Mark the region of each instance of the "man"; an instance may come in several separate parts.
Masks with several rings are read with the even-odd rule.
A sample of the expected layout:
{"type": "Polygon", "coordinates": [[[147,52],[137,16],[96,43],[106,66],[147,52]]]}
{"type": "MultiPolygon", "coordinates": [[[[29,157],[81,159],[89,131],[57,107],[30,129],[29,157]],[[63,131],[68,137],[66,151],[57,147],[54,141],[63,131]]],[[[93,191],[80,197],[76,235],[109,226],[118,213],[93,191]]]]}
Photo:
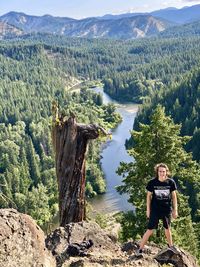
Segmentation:
{"type": "Polygon", "coordinates": [[[137,254],[142,254],[145,245],[152,234],[154,229],[157,229],[159,220],[163,220],[163,225],[165,229],[165,234],[169,247],[173,248],[173,244],[171,230],[170,226],[171,220],[171,215],[175,220],[178,215],[177,206],[176,185],[173,179],[168,178],[169,172],[168,165],[161,163],[156,165],[154,169],[155,169],[156,177],[150,180],[146,187],[147,191],[147,196],[146,207],[147,205],[146,214],[147,218],[149,219],[148,228],[143,237],[140,244],[140,247],[137,254]]]}

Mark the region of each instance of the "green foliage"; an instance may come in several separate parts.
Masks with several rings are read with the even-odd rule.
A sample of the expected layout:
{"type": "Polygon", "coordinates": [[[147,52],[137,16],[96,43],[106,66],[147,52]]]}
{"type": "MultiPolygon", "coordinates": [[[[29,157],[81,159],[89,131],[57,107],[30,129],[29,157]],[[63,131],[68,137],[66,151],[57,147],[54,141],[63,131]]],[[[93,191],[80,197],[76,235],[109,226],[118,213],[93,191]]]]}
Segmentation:
{"type": "Polygon", "coordinates": [[[121,213],[118,217],[117,221],[120,222],[121,226],[120,239],[123,243],[124,242],[131,238],[135,238],[133,239],[135,240],[140,237],[140,233],[138,236],[138,226],[136,222],[136,215],[134,211],[127,211],[129,212],[121,213]]]}
{"type": "Polygon", "coordinates": [[[31,215],[37,222],[40,226],[44,225],[46,223],[50,220],[51,216],[51,214],[49,204],[49,200],[46,187],[41,184],[39,184],[38,183],[37,188],[33,188],[28,194],[27,205],[27,213],[31,215]]]}
{"type": "Polygon", "coordinates": [[[174,221],[173,222],[173,226],[172,231],[173,237],[175,244],[179,245],[184,249],[191,252],[194,255],[198,257],[199,256],[198,237],[196,234],[194,226],[192,221],[191,214],[191,210],[188,204],[188,197],[181,195],[179,195],[180,216],[174,221]],[[185,233],[190,233],[190,240],[192,240],[192,242],[188,242],[188,235],[185,233]]]}
{"type": "MultiPolygon", "coordinates": [[[[24,69],[20,65],[23,59],[25,62],[28,54],[32,61],[35,56],[34,66],[29,66],[29,61],[25,65],[31,68],[31,76],[38,75],[37,87],[41,88],[45,88],[45,82],[48,86],[52,97],[55,93],[59,97],[65,93],[61,92],[54,85],[59,82],[61,87],[64,87],[62,82],[67,83],[66,78],[70,76],[93,80],[99,79],[103,80],[105,90],[113,97],[122,100],[141,102],[150,102],[155,93],[159,91],[162,87],[181,80],[184,73],[199,65],[199,37],[197,36],[170,38],[153,38],[124,41],[122,40],[93,40],[77,38],[70,38],[62,36],[43,35],[39,35],[26,36],[26,40],[20,41],[13,41],[13,47],[4,40],[0,49],[0,54],[8,60],[14,60],[18,59],[17,65],[12,67],[18,69],[17,73],[12,79],[19,78],[26,82],[30,78],[23,75],[24,69]],[[47,64],[51,62],[51,68],[46,68],[44,73],[39,74],[38,68],[49,65],[47,64]],[[59,73],[56,77],[55,72],[59,73]]],[[[43,100],[45,105],[40,107],[45,113],[49,112],[48,101],[43,100]]],[[[4,67],[4,72],[10,79],[9,70],[4,67]]],[[[20,111],[17,115],[13,110],[12,117],[21,116],[20,111]]],[[[40,89],[38,93],[42,93],[40,89]]]]}
{"type": "Polygon", "coordinates": [[[98,225],[99,223],[99,226],[103,229],[107,227],[107,221],[108,223],[107,219],[108,220],[107,216],[99,213],[98,214],[97,213],[95,217],[95,221],[98,225]]]}
{"type": "Polygon", "coordinates": [[[182,78],[180,83],[174,83],[169,87],[164,90],[161,90],[159,96],[157,95],[152,98],[150,103],[146,103],[140,111],[136,119],[134,127],[136,130],[138,126],[138,122],[142,122],[149,123],[149,115],[151,114],[151,110],[155,108],[158,102],[165,107],[166,114],[171,115],[175,122],[176,123],[181,123],[181,135],[187,135],[191,136],[191,140],[186,144],[186,150],[193,153],[193,158],[200,161],[200,148],[199,135],[200,122],[199,118],[200,110],[199,111],[200,104],[199,100],[200,94],[200,88],[199,84],[200,80],[200,74],[199,67],[191,71],[186,75],[182,78]]]}
{"type": "MultiPolygon", "coordinates": [[[[107,130],[116,126],[121,119],[115,111],[115,107],[106,106],[102,104],[102,96],[93,92],[92,90],[83,89],[78,93],[71,93],[64,90],[68,86],[70,73],[68,73],[69,69],[65,69],[58,66],[58,62],[51,52],[51,47],[46,47],[45,45],[22,42],[6,43],[0,42],[0,67],[2,71],[0,73],[0,98],[1,102],[0,113],[0,150],[1,154],[0,163],[0,186],[1,192],[0,203],[0,207],[13,207],[22,212],[28,213],[34,217],[41,226],[46,227],[54,218],[56,214],[58,198],[54,159],[51,136],[51,105],[53,98],[57,101],[61,110],[69,116],[70,111],[75,113],[79,123],[96,123],[107,130]],[[38,203],[40,198],[43,203],[38,203]]],[[[87,183],[86,190],[87,196],[93,196],[97,194],[105,192],[105,181],[99,165],[100,142],[96,140],[96,143],[89,148],[87,168],[87,183]]]]}
{"type": "MultiPolygon", "coordinates": [[[[134,127],[136,130],[138,127],[138,121],[143,122],[149,123],[149,119],[151,112],[156,106],[158,101],[165,106],[166,113],[171,115],[176,123],[181,123],[180,131],[181,135],[190,135],[191,137],[189,141],[185,146],[186,150],[192,153],[193,159],[199,161],[200,157],[199,150],[200,152],[199,133],[200,122],[199,117],[199,90],[200,72],[198,68],[193,70],[189,73],[183,77],[181,82],[177,84],[174,84],[165,91],[161,92],[161,94],[158,99],[157,97],[152,98],[151,103],[145,105],[141,110],[136,119],[134,127]]],[[[200,189],[198,177],[199,177],[198,170],[196,174],[197,178],[195,184],[189,180],[184,182],[184,194],[189,195],[189,204],[191,209],[191,213],[193,222],[198,223],[200,220],[199,212],[200,208],[200,201],[199,197],[200,193],[200,189]]],[[[190,177],[192,175],[188,174],[186,176],[190,177]]]]}
{"type": "Polygon", "coordinates": [[[181,37],[181,36],[189,38],[195,35],[199,35],[200,33],[200,23],[199,21],[195,21],[195,22],[184,24],[180,26],[170,27],[170,28],[165,30],[165,31],[160,33],[160,36],[168,37],[172,38],[173,37],[181,37]]]}
{"type": "MultiPolygon", "coordinates": [[[[41,226],[45,227],[55,216],[55,205],[58,201],[57,196],[57,186],[54,162],[54,158],[51,140],[51,119],[47,117],[46,119],[43,118],[38,122],[33,121],[26,126],[25,122],[19,121],[14,125],[2,123],[0,125],[1,132],[0,135],[0,150],[1,154],[0,165],[0,182],[1,190],[5,197],[1,198],[0,203],[1,207],[12,207],[16,208],[20,211],[30,214],[41,226]],[[43,199],[41,205],[39,199],[43,199]]],[[[115,117],[110,123],[110,119],[106,120],[106,112],[110,109],[103,105],[99,106],[93,102],[96,95],[89,90],[81,93],[68,96],[67,103],[66,113],[70,110],[75,110],[78,122],[89,123],[97,123],[107,129],[116,125],[119,119],[116,115],[114,106],[109,114],[109,118],[115,117]],[[91,105],[93,105],[93,111],[90,110],[91,105]]],[[[100,154],[100,140],[95,142],[91,142],[89,146],[87,160],[87,170],[86,174],[87,178],[86,191],[86,196],[91,197],[105,192],[105,180],[99,166],[100,154]]]]}
{"type": "Polygon", "coordinates": [[[96,195],[96,194],[100,194],[104,193],[106,188],[102,172],[98,167],[97,163],[89,161],[88,164],[87,171],[86,169],[87,182],[86,191],[86,195],[90,197],[96,195]]]}
{"type": "MultiPolygon", "coordinates": [[[[151,117],[149,125],[140,124],[139,131],[133,131],[132,135],[134,142],[133,148],[128,151],[134,158],[134,162],[128,163],[121,163],[118,169],[118,174],[123,175],[123,185],[118,187],[118,192],[130,194],[129,200],[136,208],[136,213],[131,213],[125,214],[122,218],[122,223],[123,227],[122,236],[125,240],[130,237],[137,238],[139,234],[142,236],[146,227],[146,215],[145,211],[146,207],[146,185],[150,178],[154,176],[154,166],[160,162],[164,162],[168,165],[172,175],[178,184],[179,190],[179,214],[180,218],[174,223],[175,234],[174,239],[177,245],[179,245],[187,249],[195,255],[197,255],[198,250],[197,243],[197,239],[191,218],[191,209],[189,208],[188,199],[184,196],[185,192],[185,185],[187,180],[192,184],[200,181],[200,169],[198,164],[192,160],[192,155],[187,153],[184,149],[184,146],[189,139],[188,137],[180,137],[180,131],[181,125],[175,125],[171,118],[166,116],[164,110],[160,105],[154,111],[151,117]],[[186,229],[190,229],[190,244],[188,244],[188,236],[186,236],[186,229]]],[[[161,238],[159,241],[163,242],[161,238]]]]}

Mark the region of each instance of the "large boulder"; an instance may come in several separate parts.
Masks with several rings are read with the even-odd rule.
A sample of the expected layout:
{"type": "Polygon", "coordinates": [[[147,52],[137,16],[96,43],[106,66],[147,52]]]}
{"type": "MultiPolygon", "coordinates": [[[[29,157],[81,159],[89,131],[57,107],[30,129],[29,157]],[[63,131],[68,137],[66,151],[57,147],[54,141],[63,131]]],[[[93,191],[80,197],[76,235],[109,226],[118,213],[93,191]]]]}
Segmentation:
{"type": "Polygon", "coordinates": [[[159,248],[156,244],[150,243],[151,244],[145,246],[144,252],[143,255],[137,256],[136,253],[135,253],[138,247],[138,243],[133,242],[129,242],[123,245],[122,250],[127,252],[130,256],[128,262],[129,260],[129,263],[131,258],[133,262],[138,264],[140,262],[141,266],[144,267],[162,266],[164,264],[166,265],[164,266],[182,267],[199,267],[199,266],[196,259],[190,254],[182,249],[181,249],[177,247],[169,248],[170,247],[163,248],[159,248]]]}
{"type": "Polygon", "coordinates": [[[0,209],[0,266],[13,267],[55,267],[56,263],[54,258],[49,251],[45,248],[45,236],[43,232],[31,217],[25,214],[20,213],[13,209],[0,209]]]}
{"type": "Polygon", "coordinates": [[[68,224],[64,227],[60,227],[46,237],[46,245],[48,249],[52,251],[52,254],[56,257],[57,263],[57,267],[76,267],[80,266],[83,267],[114,266],[133,266],[137,267],[141,266],[146,267],[157,267],[161,265],[152,257],[156,254],[147,255],[142,259],[136,257],[135,253],[138,247],[136,243],[131,242],[131,246],[128,246],[130,251],[126,251],[122,249],[120,244],[114,240],[113,242],[113,236],[106,230],[101,228],[97,223],[93,222],[86,222],[84,221],[79,223],[72,223],[68,224]],[[92,240],[93,246],[87,250],[85,250],[85,256],[71,255],[69,253],[69,246],[74,244],[76,245],[80,244],[81,245],[84,240],[87,241],[92,240]]]}
{"type": "Polygon", "coordinates": [[[60,227],[46,237],[46,247],[53,252],[52,253],[56,258],[57,262],[57,266],[62,266],[63,262],[65,265],[63,266],[69,266],[75,261],[85,262],[85,266],[89,266],[89,261],[93,262],[97,264],[102,264],[104,263],[108,265],[109,262],[114,259],[122,261],[123,253],[121,249],[119,244],[115,244],[112,240],[107,234],[97,223],[93,222],[88,222],[84,221],[79,223],[72,223],[68,224],[64,227],[60,227]],[[87,241],[92,240],[93,246],[88,251],[88,257],[71,257],[68,253],[68,248],[70,244],[81,244],[84,240],[87,241]]]}
{"type": "Polygon", "coordinates": [[[93,222],[86,222],[85,221],[78,223],[72,223],[68,224],[64,227],[59,227],[46,237],[46,246],[52,253],[55,257],[57,262],[57,267],[85,267],[112,266],[155,267],[159,267],[163,264],[173,263],[174,264],[169,266],[184,267],[198,267],[197,263],[194,258],[189,254],[180,249],[173,251],[169,248],[163,249],[152,243],[146,246],[145,247],[144,254],[139,258],[136,252],[139,246],[138,242],[127,242],[122,246],[113,238],[111,228],[109,234],[107,229],[101,229],[99,225],[93,222]],[[82,244],[88,243],[91,239],[93,245],[88,249],[78,251],[78,248],[81,248],[82,244]]]}
{"type": "Polygon", "coordinates": [[[196,259],[191,255],[187,252],[182,249],[178,248],[170,249],[167,248],[162,250],[156,255],[155,259],[162,264],[165,263],[170,263],[174,265],[172,266],[179,267],[197,267],[198,265],[196,259]]]}

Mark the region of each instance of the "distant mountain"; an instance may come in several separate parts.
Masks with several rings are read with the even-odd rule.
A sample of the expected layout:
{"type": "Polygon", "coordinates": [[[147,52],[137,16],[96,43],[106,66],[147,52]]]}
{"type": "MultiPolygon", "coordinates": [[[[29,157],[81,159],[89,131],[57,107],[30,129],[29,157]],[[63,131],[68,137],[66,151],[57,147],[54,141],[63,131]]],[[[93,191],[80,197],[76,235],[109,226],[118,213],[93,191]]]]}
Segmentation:
{"type": "Polygon", "coordinates": [[[142,15],[150,15],[147,13],[134,13],[130,12],[132,13],[117,14],[116,15],[112,14],[107,14],[103,16],[99,17],[96,18],[107,20],[105,19],[112,19],[114,20],[124,18],[132,17],[142,15]]]}
{"type": "Polygon", "coordinates": [[[3,22],[0,21],[0,39],[2,39],[6,37],[7,38],[11,37],[15,37],[23,34],[23,31],[7,23],[3,22]]]}
{"type": "Polygon", "coordinates": [[[10,12],[0,17],[0,20],[13,25],[22,29],[25,33],[38,32],[60,34],[72,37],[102,38],[126,39],[130,39],[142,37],[155,35],[173,25],[165,20],[156,18],[150,15],[139,15],[131,17],[114,19],[86,18],[88,19],[77,20],[69,18],[65,18],[55,17],[49,15],[41,16],[32,16],[21,13],[14,12],[10,12]]]}
{"type": "Polygon", "coordinates": [[[200,5],[193,5],[195,6],[180,8],[182,9],[171,9],[173,8],[168,9],[164,9],[152,12],[150,14],[153,16],[168,20],[175,23],[183,24],[200,20],[200,5]]]}
{"type": "MultiPolygon", "coordinates": [[[[73,37],[98,38],[129,39],[131,39],[156,35],[162,32],[166,31],[166,36],[173,35],[171,36],[184,35],[184,30],[189,34],[198,34],[198,24],[191,26],[185,26],[180,29],[176,28],[170,29],[172,26],[189,23],[200,20],[200,5],[196,5],[189,7],[185,7],[181,9],[172,8],[172,7],[148,13],[131,13],[115,15],[106,15],[102,17],[94,17],[78,20],[66,17],[54,17],[50,15],[38,16],[32,16],[17,12],[10,12],[0,17],[0,21],[22,30],[25,34],[30,33],[48,33],[68,36],[73,37]]],[[[10,36],[9,31],[5,30],[5,27],[2,26],[2,33],[1,38],[10,36]]],[[[164,34],[160,36],[164,36],[164,34]]]]}
{"type": "Polygon", "coordinates": [[[69,36],[73,36],[93,38],[102,38],[125,39],[130,39],[142,37],[155,35],[164,30],[171,25],[167,22],[150,16],[142,15],[143,16],[138,16],[114,20],[110,19],[111,20],[106,20],[90,19],[80,20],[76,28],[71,25],[71,28],[66,29],[64,33],[69,36]]]}
{"type": "Polygon", "coordinates": [[[0,17],[0,21],[2,21],[8,23],[17,27],[21,29],[26,33],[35,32],[48,32],[55,33],[62,32],[62,27],[66,24],[73,21],[77,21],[74,19],[70,18],[58,17],[54,17],[50,15],[39,16],[35,16],[27,15],[24,13],[18,12],[14,12],[12,11],[0,17]]]}
{"type": "Polygon", "coordinates": [[[200,5],[193,5],[195,6],[187,7],[186,7],[179,9],[172,7],[168,7],[168,8],[155,11],[148,13],[127,13],[114,15],[108,14],[101,17],[98,18],[100,19],[115,19],[131,17],[141,15],[151,15],[155,17],[157,17],[170,21],[174,23],[181,24],[187,23],[195,21],[200,20],[200,5]]]}

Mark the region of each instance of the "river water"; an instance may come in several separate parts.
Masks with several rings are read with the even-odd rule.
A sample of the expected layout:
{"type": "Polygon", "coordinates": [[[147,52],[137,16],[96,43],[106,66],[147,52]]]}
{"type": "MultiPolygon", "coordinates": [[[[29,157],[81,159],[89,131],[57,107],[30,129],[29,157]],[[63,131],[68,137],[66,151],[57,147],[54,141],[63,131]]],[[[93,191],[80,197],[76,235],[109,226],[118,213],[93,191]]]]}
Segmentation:
{"type": "Polygon", "coordinates": [[[102,169],[104,173],[107,185],[106,193],[102,195],[96,197],[90,201],[95,212],[108,213],[112,212],[123,211],[134,210],[134,206],[127,202],[128,196],[125,194],[121,195],[116,191],[116,187],[122,183],[122,177],[116,174],[116,171],[121,161],[126,162],[130,162],[134,159],[127,154],[125,147],[125,141],[130,138],[130,131],[133,127],[133,123],[138,109],[138,104],[121,104],[118,102],[111,99],[107,94],[103,92],[102,88],[95,88],[94,90],[97,92],[101,92],[103,96],[103,104],[112,103],[110,102],[117,104],[117,110],[121,115],[123,119],[116,129],[112,130],[112,140],[108,141],[107,142],[101,154],[101,163],[102,169]]]}

